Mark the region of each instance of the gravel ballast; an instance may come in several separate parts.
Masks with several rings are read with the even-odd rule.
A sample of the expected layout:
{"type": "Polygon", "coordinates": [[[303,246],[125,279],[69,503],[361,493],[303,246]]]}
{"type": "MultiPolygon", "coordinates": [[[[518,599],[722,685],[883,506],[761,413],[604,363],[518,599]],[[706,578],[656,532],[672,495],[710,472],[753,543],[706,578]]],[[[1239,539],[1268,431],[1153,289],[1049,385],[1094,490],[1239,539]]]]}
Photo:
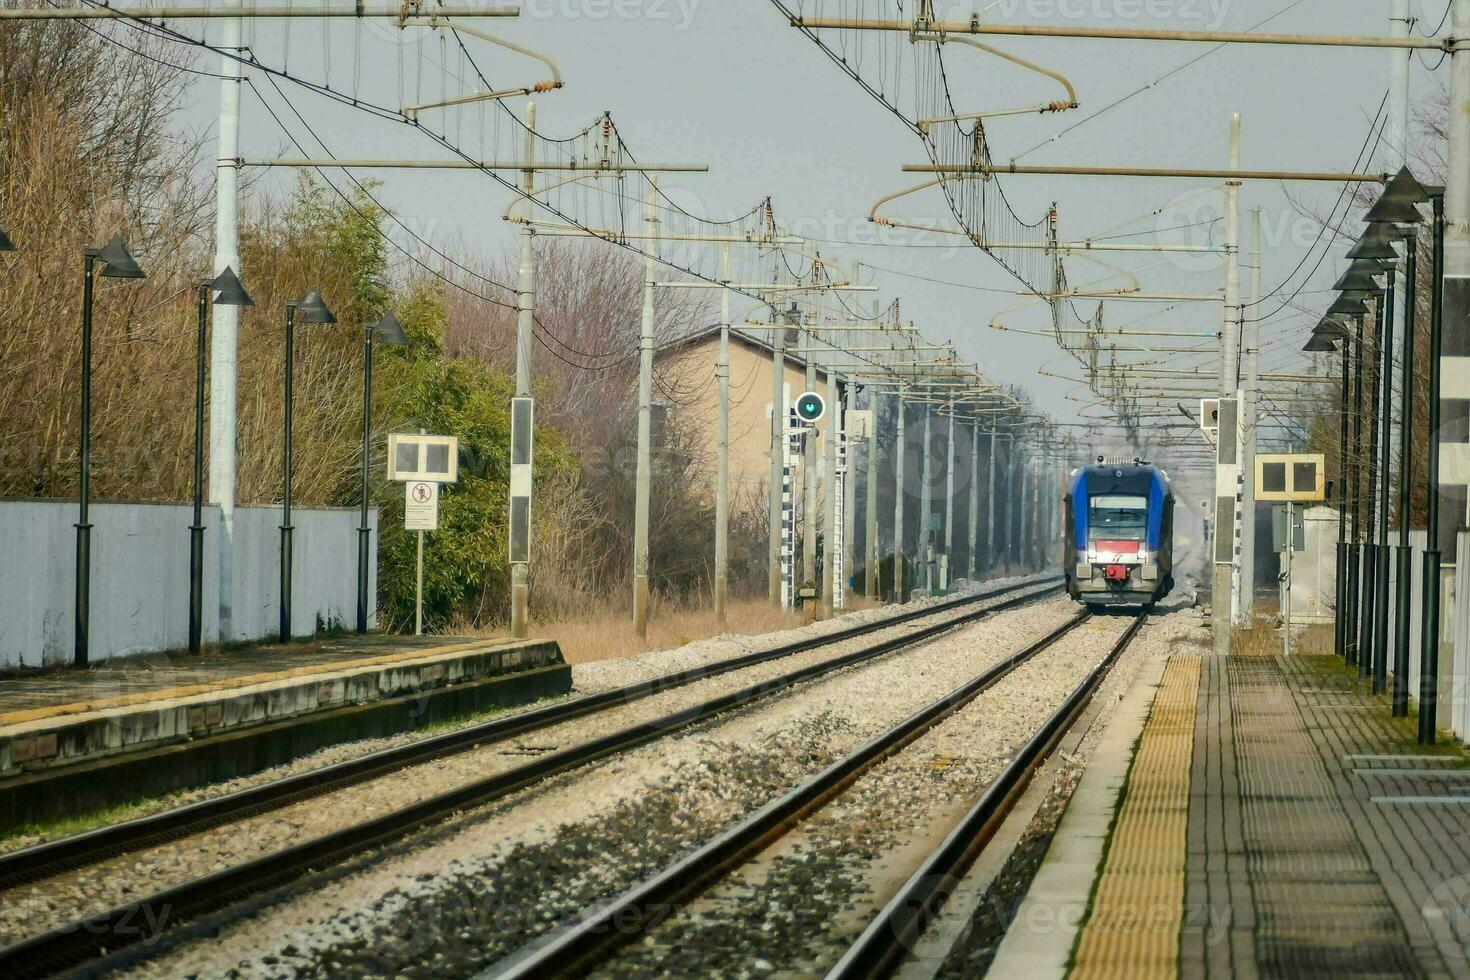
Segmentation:
{"type": "MultiPolygon", "coordinates": [[[[1127,627],[1128,619],[1104,617],[1092,620],[1004,678],[955,715],[870,772],[780,842],[665,923],[641,944],[629,947],[592,975],[617,978],[686,977],[726,971],[731,964],[747,964],[750,975],[819,975],[831,966],[1018,749],[1087,675],[1127,627]]],[[[1141,653],[1134,646],[1114,665],[1113,682],[1130,675],[1141,653]]]]}
{"type": "MultiPolygon", "coordinates": [[[[703,666],[752,652],[764,651],[797,641],[888,618],[978,592],[986,592],[1029,581],[1040,585],[1049,575],[1010,576],[960,587],[947,598],[920,597],[902,605],[887,605],[858,610],[795,628],[757,635],[724,634],[680,646],[620,659],[608,659],[572,665],[573,687],[568,694],[509,709],[497,709],[425,729],[392,736],[344,742],[302,756],[289,763],[212,784],[153,797],[120,807],[103,822],[145,816],[357,758],[374,752],[410,744],[434,734],[466,728],[492,717],[506,717],[698,666],[703,666]]],[[[76,821],[65,821],[48,827],[0,837],[0,854],[73,834],[76,821]]]]}
{"type": "MultiPolygon", "coordinates": [[[[548,750],[564,748],[696,705],[706,700],[860,648],[882,638],[901,634],[917,624],[909,623],[691,684],[621,707],[563,723],[518,738],[425,763],[354,786],[142,851],[125,855],[6,892],[0,910],[0,945],[6,945],[172,886],[512,768],[548,750]]],[[[659,671],[652,666],[659,658],[651,654],[619,670],[602,663],[592,682],[616,686],[634,681],[645,670],[655,675],[695,664],[681,661],[659,671]]],[[[779,639],[762,638],[769,648],[799,637],[802,631],[783,631],[779,639]]],[[[716,652],[688,654],[723,660],[716,652]]],[[[942,620],[958,612],[937,613],[942,620]]],[[[837,627],[820,623],[828,632],[837,627]]]]}
{"type": "Polygon", "coordinates": [[[300,890],[290,900],[259,912],[200,943],[188,943],[139,969],[138,975],[349,976],[449,976],[473,974],[591,904],[607,898],[666,864],[839,755],[1076,614],[1072,602],[1056,599],[1009,611],[944,635],[924,645],[826,678],[588,768],[547,781],[531,791],[468,814],[457,825],[440,828],[417,843],[356,864],[356,873],[300,890]]]}

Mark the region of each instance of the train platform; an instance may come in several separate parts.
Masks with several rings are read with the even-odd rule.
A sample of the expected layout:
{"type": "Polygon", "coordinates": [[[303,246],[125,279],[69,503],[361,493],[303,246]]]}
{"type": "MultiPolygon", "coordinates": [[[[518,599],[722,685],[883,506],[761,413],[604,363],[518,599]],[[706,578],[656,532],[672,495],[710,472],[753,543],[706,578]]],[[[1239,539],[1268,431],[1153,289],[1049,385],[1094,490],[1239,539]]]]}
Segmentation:
{"type": "Polygon", "coordinates": [[[572,674],[555,642],[484,637],[357,635],[309,642],[112,660],[84,670],[51,671],[0,679],[0,826],[59,817],[114,805],[132,798],[246,775],[339,742],[394,734],[496,707],[509,707],[570,691],[572,674]]]}
{"type": "Polygon", "coordinates": [[[1138,711],[1120,710],[1072,799],[1040,868],[996,952],[990,975],[1041,977],[1470,977],[1470,762],[1459,745],[1417,746],[1414,718],[1392,718],[1388,698],[1374,695],[1334,656],[1284,656],[1246,644],[1244,652],[1222,659],[1206,649],[1181,649],[1138,677],[1138,711]]]}

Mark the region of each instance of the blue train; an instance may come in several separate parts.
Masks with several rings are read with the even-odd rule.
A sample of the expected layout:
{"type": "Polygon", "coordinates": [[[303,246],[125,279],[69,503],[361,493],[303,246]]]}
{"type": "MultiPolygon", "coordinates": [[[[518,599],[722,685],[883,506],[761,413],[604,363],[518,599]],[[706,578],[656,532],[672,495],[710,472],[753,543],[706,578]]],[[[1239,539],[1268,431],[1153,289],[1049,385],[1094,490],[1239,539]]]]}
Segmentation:
{"type": "Polygon", "coordinates": [[[1173,521],[1174,499],[1166,472],[1140,459],[1123,460],[1098,457],[1098,463],[1072,471],[1065,500],[1063,561],[1068,594],[1089,606],[1150,606],[1170,593],[1173,587],[1173,521]]]}

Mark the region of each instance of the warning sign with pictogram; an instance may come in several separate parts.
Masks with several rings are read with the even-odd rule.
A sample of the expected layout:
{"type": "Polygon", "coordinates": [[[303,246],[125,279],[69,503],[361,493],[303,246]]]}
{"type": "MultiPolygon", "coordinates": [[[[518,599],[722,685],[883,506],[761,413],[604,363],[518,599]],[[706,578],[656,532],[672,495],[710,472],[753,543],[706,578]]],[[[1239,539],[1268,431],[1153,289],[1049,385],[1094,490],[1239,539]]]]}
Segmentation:
{"type": "Polygon", "coordinates": [[[408,531],[437,531],[438,520],[439,483],[431,481],[412,481],[405,484],[404,527],[408,531]]]}

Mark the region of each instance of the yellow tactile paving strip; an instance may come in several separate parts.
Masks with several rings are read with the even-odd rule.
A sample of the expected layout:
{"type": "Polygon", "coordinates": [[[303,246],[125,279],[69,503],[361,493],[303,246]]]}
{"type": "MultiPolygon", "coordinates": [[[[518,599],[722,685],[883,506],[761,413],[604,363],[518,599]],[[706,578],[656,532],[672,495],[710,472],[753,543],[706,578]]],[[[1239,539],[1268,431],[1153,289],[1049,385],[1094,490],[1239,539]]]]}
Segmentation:
{"type": "Polygon", "coordinates": [[[1114,828],[1086,922],[1079,935],[1070,978],[1144,978],[1177,976],[1180,930],[1184,904],[1186,844],[1195,722],[1201,663],[1197,655],[1175,655],[1169,661],[1130,769],[1124,800],[1114,828]]]}
{"type": "Polygon", "coordinates": [[[93,700],[87,700],[0,713],[0,727],[57,717],[81,714],[138,704],[144,704],[282,681],[297,677],[363,670],[470,652],[487,651],[519,641],[501,639],[465,642],[372,657],[347,659],[278,671],[238,676],[221,681],[164,688],[93,700]]]}

